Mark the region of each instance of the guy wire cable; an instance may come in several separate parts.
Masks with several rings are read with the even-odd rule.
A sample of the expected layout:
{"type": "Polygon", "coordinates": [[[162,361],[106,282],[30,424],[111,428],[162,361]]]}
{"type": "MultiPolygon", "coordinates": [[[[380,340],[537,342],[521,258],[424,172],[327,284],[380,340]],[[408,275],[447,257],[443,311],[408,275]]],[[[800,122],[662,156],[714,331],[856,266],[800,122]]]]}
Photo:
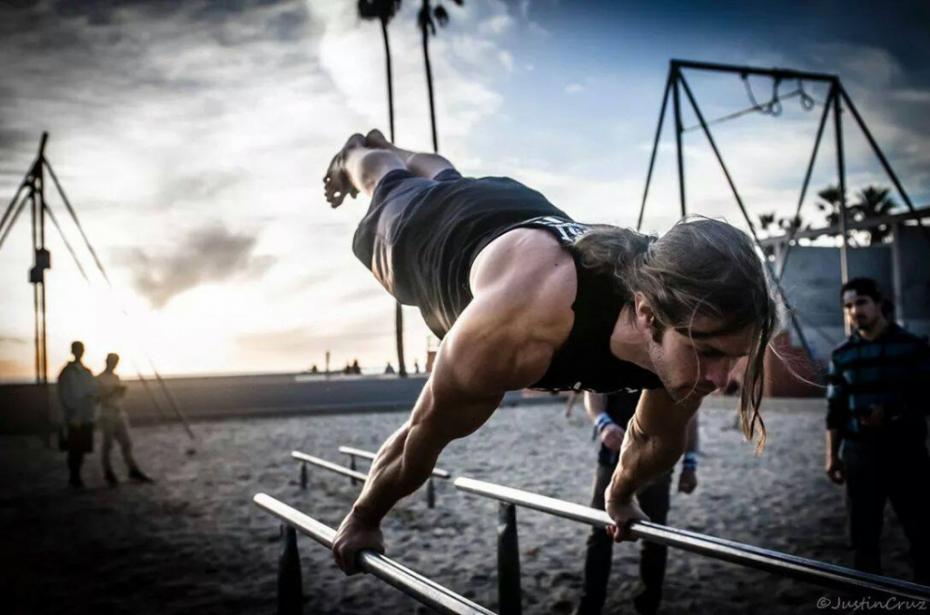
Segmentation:
{"type": "MultiPolygon", "coordinates": [[[[49,216],[57,230],[62,240],[70,254],[81,275],[87,284],[91,291],[95,290],[93,284],[86,272],[76,253],[58,221],[52,209],[45,202],[45,211],[49,216]]],[[[160,419],[165,420],[167,418],[165,414],[150,388],[147,381],[142,374],[134,358],[130,357],[133,368],[149,400],[156,411],[160,419]]]]}
{"type": "MultiPolygon", "coordinates": [[[[88,250],[91,254],[110,291],[119,304],[121,312],[129,319],[129,314],[122,305],[121,300],[116,296],[114,287],[103,265],[88,238],[56,175],[49,162],[44,157],[41,161],[51,176],[59,194],[81,235],[88,250]]],[[[155,377],[162,389],[163,393],[191,439],[197,440],[186,418],[173,395],[172,395],[148,353],[142,350],[147,359],[155,377]]],[[[188,454],[193,454],[195,449],[188,449],[188,454]]],[[[139,343],[140,350],[144,347],[139,343]]]]}

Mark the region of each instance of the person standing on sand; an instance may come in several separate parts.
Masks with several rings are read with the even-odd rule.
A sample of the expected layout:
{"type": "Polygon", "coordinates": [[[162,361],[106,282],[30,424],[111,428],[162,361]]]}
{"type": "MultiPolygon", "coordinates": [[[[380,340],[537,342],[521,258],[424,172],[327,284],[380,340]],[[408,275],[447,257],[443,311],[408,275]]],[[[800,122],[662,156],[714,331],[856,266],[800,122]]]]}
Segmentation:
{"type": "Polygon", "coordinates": [[[114,439],[119,445],[123,459],[129,471],[128,475],[130,479],[140,482],[154,482],[151,478],[141,471],[132,453],[132,446],[128,418],[121,406],[120,401],[125,394],[126,390],[115,370],[120,358],[116,353],[109,353],[106,358],[106,368],[97,377],[99,387],[100,409],[98,420],[103,437],[101,459],[105,479],[109,486],[115,486],[119,483],[111,464],[111,452],[114,439]]]}
{"type": "MultiPolygon", "coordinates": [[[[605,510],[604,494],[619,460],[621,447],[627,426],[634,415],[641,391],[625,390],[606,395],[587,392],[585,396],[585,408],[592,421],[601,444],[599,451],[591,504],[592,509],[605,510]]],[[[582,596],[574,615],[600,615],[605,601],[611,568],[613,551],[611,537],[603,527],[592,527],[588,537],[583,580],[582,596]]],[[[664,545],[643,540],[640,558],[640,576],[644,589],[633,598],[634,609],[641,614],[652,614],[657,612],[661,602],[668,548],[664,545]]],[[[653,522],[665,525],[669,508],[672,471],[655,479],[635,495],[640,506],[653,522]]],[[[696,413],[689,424],[687,442],[678,482],[678,491],[687,494],[692,493],[697,485],[698,415],[696,413]]]]}
{"type": "Polygon", "coordinates": [[[765,350],[777,326],[776,304],[761,261],[749,236],[723,221],[697,217],[681,220],[659,239],[616,226],[579,224],[535,190],[506,177],[465,178],[442,156],[399,149],[376,130],[352,135],[333,159],[324,176],[324,193],[333,208],[362,192],[373,197],[353,237],[353,252],[399,303],[417,306],[432,332],[442,339],[433,368],[408,420],[381,446],[361,493],[337,531],[332,550],[337,565],[348,574],[359,572],[356,555],[366,549],[384,551],[381,521],[396,503],[426,482],[442,450],[452,441],[472,434],[492,416],[507,391],[521,389],[615,391],[625,387],[645,390],[625,435],[619,463],[605,495],[606,509],[613,522],[607,529],[615,541],[630,539],[630,522],[646,518],[633,499],[636,492],[671,469],[684,452],[688,425],[703,396],[723,386],[737,359],[748,356],[740,404],[743,433],[763,447],[765,432],[759,410],[763,387],[765,350]]]}
{"type": "Polygon", "coordinates": [[[854,567],[865,572],[881,574],[880,543],[886,500],[890,501],[909,541],[916,582],[930,586],[930,458],[926,449],[927,428],[925,418],[928,406],[924,389],[930,377],[930,349],[926,340],[909,333],[895,323],[888,321],[882,310],[883,298],[874,279],[854,277],[842,286],[841,293],[844,314],[854,333],[832,352],[828,378],[826,431],[826,474],[835,484],[846,484],[848,524],[854,555],[854,567]]]}
{"type": "Polygon", "coordinates": [[[83,488],[84,484],[81,475],[81,471],[84,455],[93,451],[93,434],[96,404],[98,399],[98,384],[92,373],[81,361],[85,350],[82,342],[74,341],[71,345],[71,351],[74,358],[61,371],[57,379],[57,392],[63,411],[64,426],[66,435],[67,464],[69,471],[69,484],[75,488],[83,488]]]}

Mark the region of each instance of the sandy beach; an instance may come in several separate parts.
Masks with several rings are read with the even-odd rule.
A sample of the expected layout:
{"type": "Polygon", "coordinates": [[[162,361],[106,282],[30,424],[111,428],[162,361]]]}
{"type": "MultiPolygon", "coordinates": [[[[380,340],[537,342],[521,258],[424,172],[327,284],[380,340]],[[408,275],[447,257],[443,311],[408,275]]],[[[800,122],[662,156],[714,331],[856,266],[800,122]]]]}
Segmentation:
{"type": "MultiPolygon", "coordinates": [[[[230,420],[195,424],[195,454],[186,453],[191,443],[178,425],[141,426],[134,431],[137,460],[158,482],[152,485],[126,483],[111,489],[103,482],[98,447],[85,463],[86,489],[78,493],[67,487],[64,455],[29,436],[5,436],[0,442],[0,526],[3,530],[0,583],[5,613],[161,613],[273,613],[275,606],[276,572],[281,546],[278,523],[250,502],[255,492],[266,492],[335,527],[358,492],[348,479],[312,469],[308,490],[300,489],[298,468],[288,455],[294,448],[343,464],[336,447],[343,444],[374,450],[406,417],[405,413],[230,420]]],[[[734,399],[714,398],[702,410],[699,487],[693,495],[673,494],[669,525],[845,565],[851,562],[844,529],[843,492],[822,475],[823,402],[766,400],[765,417],[771,439],[760,458],[733,427],[734,399]]],[[[561,404],[503,408],[477,433],[448,447],[439,464],[457,476],[470,476],[584,504],[589,500],[596,453],[590,427],[579,406],[568,420],[561,404]]],[[[496,502],[461,493],[440,480],[435,510],[427,509],[422,492],[405,499],[384,523],[389,555],[488,608],[496,609],[496,502]]],[[[818,613],[817,599],[835,592],[675,550],[669,557],[663,613],[818,613]]],[[[518,516],[525,613],[570,613],[578,596],[587,527],[522,509],[518,516]]],[[[365,576],[346,578],[335,568],[327,551],[307,538],[299,539],[306,613],[423,613],[416,602],[376,579],[365,576]]],[[[638,544],[617,547],[607,612],[633,612],[628,601],[637,588],[638,544]]],[[[910,579],[904,536],[889,510],[883,542],[886,574],[910,579]]],[[[116,451],[118,475],[126,474],[116,451]]]]}

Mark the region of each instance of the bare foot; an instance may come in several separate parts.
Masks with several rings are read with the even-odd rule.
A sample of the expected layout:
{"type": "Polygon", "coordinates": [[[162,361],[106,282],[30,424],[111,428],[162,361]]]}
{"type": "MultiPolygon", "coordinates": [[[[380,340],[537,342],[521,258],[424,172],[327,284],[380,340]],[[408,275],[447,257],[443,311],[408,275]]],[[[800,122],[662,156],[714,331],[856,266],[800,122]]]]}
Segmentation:
{"type": "Polygon", "coordinates": [[[348,152],[354,148],[365,146],[365,139],[361,134],[357,133],[351,136],[339,152],[335,155],[330,164],[323,179],[325,196],[330,205],[335,208],[341,205],[347,194],[355,198],[359,192],[352,183],[345,166],[348,152]]]}
{"type": "Polygon", "coordinates": [[[389,142],[380,130],[376,129],[372,129],[365,137],[365,144],[369,147],[373,148],[394,149],[393,144],[389,142]]]}

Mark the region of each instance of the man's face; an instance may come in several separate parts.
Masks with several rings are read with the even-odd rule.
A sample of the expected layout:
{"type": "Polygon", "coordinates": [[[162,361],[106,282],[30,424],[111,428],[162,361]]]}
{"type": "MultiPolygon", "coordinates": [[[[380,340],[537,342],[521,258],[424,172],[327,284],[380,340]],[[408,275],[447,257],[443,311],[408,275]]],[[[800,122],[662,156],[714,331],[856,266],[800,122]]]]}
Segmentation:
{"type": "Polygon", "coordinates": [[[882,317],[881,308],[870,296],[858,294],[855,290],[848,290],[842,294],[843,309],[845,317],[852,328],[861,331],[869,331],[873,329],[882,317]]]}
{"type": "Polygon", "coordinates": [[[696,317],[689,335],[667,327],[658,343],[649,339],[649,353],[657,374],[671,397],[679,402],[687,398],[702,397],[727,385],[729,375],[737,361],[750,352],[753,342],[753,331],[751,327],[720,335],[713,335],[714,331],[722,329],[722,323],[710,317],[696,317]]]}

